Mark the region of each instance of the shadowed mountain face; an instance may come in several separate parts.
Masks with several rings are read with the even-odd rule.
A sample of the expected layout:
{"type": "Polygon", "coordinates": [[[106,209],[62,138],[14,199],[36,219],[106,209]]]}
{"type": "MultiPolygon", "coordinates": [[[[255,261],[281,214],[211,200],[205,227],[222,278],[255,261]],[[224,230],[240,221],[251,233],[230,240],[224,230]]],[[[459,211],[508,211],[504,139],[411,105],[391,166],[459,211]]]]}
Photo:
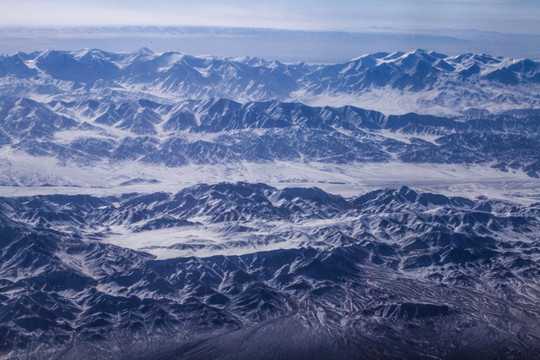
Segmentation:
{"type": "Polygon", "coordinates": [[[451,57],[439,53],[420,50],[408,53],[381,53],[366,55],[342,64],[319,65],[299,63],[289,64],[255,58],[234,59],[211,57],[195,57],[172,52],[157,54],[145,48],[133,53],[113,53],[96,50],[84,50],[72,52],[50,51],[27,54],[23,53],[0,57],[0,95],[12,95],[37,99],[78,100],[91,98],[110,99],[123,99],[144,98],[159,101],[176,101],[180,99],[227,98],[242,102],[251,101],[288,101],[293,100],[323,104],[356,104],[390,113],[400,113],[413,111],[427,113],[455,113],[477,108],[498,111],[509,109],[539,107],[540,64],[528,59],[516,60],[485,55],[467,54],[451,57]]]}
{"type": "Polygon", "coordinates": [[[105,197],[53,195],[0,199],[1,239],[0,286],[1,350],[3,355],[43,358],[44,354],[62,359],[109,358],[163,359],[248,358],[347,358],[368,359],[391,358],[535,358],[540,354],[538,293],[540,208],[537,203],[527,206],[486,199],[471,199],[416,192],[409,188],[378,190],[348,200],[315,188],[275,188],[262,184],[226,184],[198,185],[174,194],[162,193],[105,197]],[[169,242],[152,242],[166,231],[169,242]]]}

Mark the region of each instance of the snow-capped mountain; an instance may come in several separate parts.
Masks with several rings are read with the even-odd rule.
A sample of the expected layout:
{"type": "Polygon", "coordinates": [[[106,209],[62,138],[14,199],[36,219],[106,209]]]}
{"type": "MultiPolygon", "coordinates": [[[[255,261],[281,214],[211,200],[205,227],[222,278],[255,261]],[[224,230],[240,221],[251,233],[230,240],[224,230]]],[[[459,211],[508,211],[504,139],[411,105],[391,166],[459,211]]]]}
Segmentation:
{"type": "Polygon", "coordinates": [[[362,56],[342,64],[321,65],[300,63],[288,64],[255,58],[234,59],[211,57],[197,57],[171,52],[156,54],[146,48],[132,53],[113,53],[96,50],[83,50],[74,52],[56,51],[21,53],[0,58],[0,95],[12,95],[37,99],[81,100],[90,98],[109,99],[124,99],[143,98],[161,102],[181,99],[226,98],[241,102],[254,101],[298,101],[315,105],[354,105],[390,113],[418,112],[435,114],[455,114],[476,108],[498,112],[510,109],[538,107],[540,103],[540,64],[528,59],[514,59],[472,54],[449,57],[439,53],[420,50],[408,53],[380,53],[362,56]]]}
{"type": "Polygon", "coordinates": [[[366,359],[413,357],[492,357],[504,350],[507,358],[534,358],[540,351],[538,342],[539,236],[539,203],[527,206],[485,199],[470,199],[416,192],[408,188],[379,190],[348,199],[313,188],[286,188],[281,190],[262,184],[221,184],[190,187],[176,194],[124,195],[117,197],[70,196],[60,195],[0,199],[2,225],[0,333],[2,353],[33,358],[81,359],[119,357],[137,359],[157,358],[174,359],[227,358],[232,350],[235,358],[267,358],[305,356],[316,359],[357,357],[359,349],[371,349],[366,359]]]}

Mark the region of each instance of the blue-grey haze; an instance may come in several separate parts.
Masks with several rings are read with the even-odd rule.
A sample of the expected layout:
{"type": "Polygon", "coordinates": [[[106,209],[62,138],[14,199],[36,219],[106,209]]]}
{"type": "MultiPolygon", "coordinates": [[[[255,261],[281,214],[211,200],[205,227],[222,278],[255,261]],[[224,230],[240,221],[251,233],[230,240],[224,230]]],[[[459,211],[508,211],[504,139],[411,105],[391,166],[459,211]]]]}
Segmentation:
{"type": "Polygon", "coordinates": [[[83,48],[97,48],[110,51],[132,51],[145,46],[157,52],[172,50],[195,55],[211,55],[236,57],[247,56],[255,56],[289,62],[333,63],[346,61],[364,54],[382,51],[408,51],[419,48],[433,50],[450,55],[456,55],[466,53],[485,53],[493,55],[536,59],[540,59],[540,35],[528,34],[510,34],[491,32],[447,30],[413,31],[400,31],[393,29],[374,28],[360,32],[330,31],[309,31],[213,27],[59,27],[53,28],[5,27],[0,29],[0,53],[15,53],[19,51],[29,52],[48,49],[77,50],[83,48]]]}

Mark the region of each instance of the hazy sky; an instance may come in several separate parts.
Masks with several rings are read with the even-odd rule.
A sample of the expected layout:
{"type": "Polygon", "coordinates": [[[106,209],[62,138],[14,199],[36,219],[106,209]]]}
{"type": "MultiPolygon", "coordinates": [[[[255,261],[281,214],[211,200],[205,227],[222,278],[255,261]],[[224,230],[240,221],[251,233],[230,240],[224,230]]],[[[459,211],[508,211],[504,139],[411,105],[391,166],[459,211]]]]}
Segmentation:
{"type": "Polygon", "coordinates": [[[0,0],[0,24],[5,26],[142,25],[207,26],[248,27],[309,30],[342,30],[347,31],[364,30],[370,27],[387,27],[399,30],[412,29],[471,29],[512,33],[540,34],[540,0],[386,0],[382,1],[346,0],[211,0],[204,1],[166,0],[142,1],[138,0],[0,0]]]}

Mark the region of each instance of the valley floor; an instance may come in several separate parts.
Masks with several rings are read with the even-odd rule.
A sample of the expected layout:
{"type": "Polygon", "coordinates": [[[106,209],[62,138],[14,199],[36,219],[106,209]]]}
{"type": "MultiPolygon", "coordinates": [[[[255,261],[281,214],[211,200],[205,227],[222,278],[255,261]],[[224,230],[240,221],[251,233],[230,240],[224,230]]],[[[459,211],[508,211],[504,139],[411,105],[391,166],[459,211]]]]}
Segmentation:
{"type": "Polygon", "coordinates": [[[0,174],[0,196],[25,196],[55,194],[84,194],[100,196],[128,193],[176,192],[184,188],[201,183],[237,182],[264,183],[278,188],[291,187],[318,187],[328,192],[348,197],[355,196],[379,188],[397,188],[407,186],[424,191],[440,193],[450,196],[463,196],[471,198],[483,196],[526,204],[540,201],[540,179],[530,177],[519,170],[501,171],[484,165],[440,164],[423,164],[392,162],[388,163],[364,163],[338,164],[315,162],[289,162],[277,161],[265,163],[240,162],[236,164],[206,165],[191,165],[176,167],[168,167],[137,162],[103,163],[92,166],[83,166],[72,163],[60,164],[56,159],[17,155],[17,157],[6,157],[0,160],[5,171],[0,174]]]}

